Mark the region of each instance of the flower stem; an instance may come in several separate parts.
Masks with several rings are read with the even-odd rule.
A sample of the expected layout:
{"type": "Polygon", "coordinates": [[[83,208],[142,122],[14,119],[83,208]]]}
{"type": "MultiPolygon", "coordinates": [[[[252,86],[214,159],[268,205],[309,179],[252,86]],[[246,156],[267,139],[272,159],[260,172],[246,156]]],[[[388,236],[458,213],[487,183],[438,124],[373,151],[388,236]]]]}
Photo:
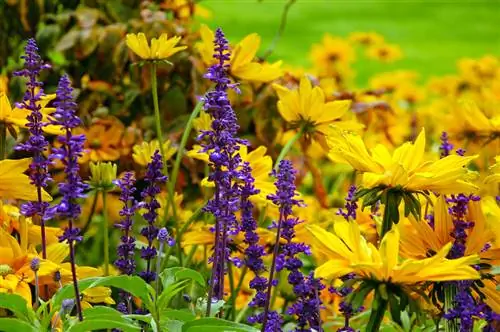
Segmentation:
{"type": "Polygon", "coordinates": [[[35,303],[34,307],[37,308],[38,308],[40,303],[40,299],[39,282],[38,271],[34,271],[34,275],[35,291],[35,303]]]}
{"type": "Polygon", "coordinates": [[[381,295],[377,289],[375,292],[375,298],[367,327],[366,326],[366,331],[375,332],[379,331],[382,322],[386,311],[388,306],[388,300],[384,299],[381,295]]]}
{"type": "MultiPolygon", "coordinates": [[[[444,302],[444,311],[445,313],[452,309],[454,306],[455,299],[457,292],[457,288],[455,284],[451,283],[447,283],[444,287],[444,293],[445,297],[444,302]]],[[[456,319],[449,319],[451,320],[446,319],[445,322],[444,326],[445,328],[445,332],[458,332],[458,327],[456,319]]]]}
{"type": "Polygon", "coordinates": [[[386,233],[390,231],[392,227],[392,220],[390,214],[390,206],[389,208],[390,201],[389,197],[390,193],[385,193],[382,199],[383,201],[384,206],[384,210],[381,228],[380,236],[380,240],[382,240],[386,233]]]}
{"type": "Polygon", "coordinates": [[[277,228],[276,239],[273,253],[273,257],[269,276],[267,293],[266,300],[264,308],[264,315],[263,319],[262,332],[264,332],[266,327],[269,310],[271,299],[272,287],[275,270],[276,266],[276,262],[280,246],[281,228],[283,216],[283,212],[280,208],[280,215],[277,228]]]}
{"type": "Polygon", "coordinates": [[[103,227],[102,225],[103,230],[104,244],[103,242],[104,258],[104,276],[108,276],[109,274],[109,234],[107,212],[107,193],[104,189],[102,192],[103,206],[103,227]]]}
{"type": "Polygon", "coordinates": [[[283,147],[275,162],[274,167],[274,169],[277,169],[279,165],[280,161],[284,159],[295,143],[303,134],[305,130],[305,126],[302,126],[299,130],[283,147]]]}
{"type": "MultiPolygon", "coordinates": [[[[151,85],[153,102],[154,108],[156,129],[156,133],[159,144],[160,151],[164,167],[164,174],[168,174],[167,167],[167,161],[165,157],[164,144],[161,121],[161,117],[159,107],[158,91],[157,74],[157,64],[153,62],[151,65],[151,85]]],[[[178,230],[178,225],[177,214],[174,197],[174,190],[175,186],[167,184],[167,198],[168,198],[165,210],[164,219],[167,219],[168,206],[172,204],[172,213],[174,221],[174,228],[178,230]]],[[[178,248],[178,258],[182,266],[182,251],[179,244],[177,244],[178,248]]]]}
{"type": "Polygon", "coordinates": [[[5,124],[4,123],[0,123],[0,160],[4,160],[6,157],[6,152],[7,134],[7,129],[5,124]]]}
{"type": "MultiPolygon", "coordinates": [[[[67,242],[69,242],[70,256],[70,260],[72,276],[73,283],[75,294],[75,300],[77,311],[77,313],[79,321],[83,321],[83,317],[81,303],[79,290],[76,270],[75,255],[74,241],[71,240],[67,242]]],[[[70,220],[69,223],[69,229],[73,228],[72,224],[72,220],[70,220]]]]}
{"type": "MultiPolygon", "coordinates": [[[[157,258],[156,265],[156,270],[157,276],[159,275],[161,266],[161,262],[162,260],[161,256],[163,252],[164,246],[164,241],[160,241],[157,258]]],[[[159,293],[159,287],[160,279],[161,278],[157,277],[155,281],[156,294],[158,295],[159,293]]]]}

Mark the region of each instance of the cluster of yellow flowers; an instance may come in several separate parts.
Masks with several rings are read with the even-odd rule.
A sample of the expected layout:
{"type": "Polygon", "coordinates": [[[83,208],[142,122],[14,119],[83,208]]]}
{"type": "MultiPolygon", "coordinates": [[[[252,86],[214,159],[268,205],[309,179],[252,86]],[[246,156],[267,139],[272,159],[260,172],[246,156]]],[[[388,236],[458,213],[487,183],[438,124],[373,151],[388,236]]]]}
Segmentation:
{"type": "MultiPolygon", "coordinates": [[[[267,227],[266,220],[278,218],[278,209],[266,199],[275,189],[270,175],[274,161],[286,156],[299,168],[298,179],[306,207],[294,208],[294,214],[305,221],[297,226],[295,241],[307,243],[313,250],[314,275],[329,285],[338,287],[341,279],[349,275],[361,283],[351,284],[359,292],[367,291],[361,302],[370,303],[369,293],[373,290],[375,299],[400,290],[427,310],[445,312],[443,300],[427,301],[437,289],[436,285],[444,281],[481,280],[472,296],[483,301],[495,312],[500,312],[500,294],[495,290],[500,279],[492,273],[492,267],[500,263],[500,209],[496,200],[500,176],[500,58],[493,56],[459,61],[458,74],[430,79],[426,85],[417,81],[417,73],[407,71],[387,72],[373,76],[366,88],[352,88],[353,68],[359,46],[363,48],[367,57],[385,62],[396,61],[404,55],[398,46],[387,43],[381,35],[371,33],[354,33],[347,38],[325,35],[322,42],[311,48],[312,69],[286,68],[281,61],[270,63],[257,57],[262,39],[254,32],[233,45],[228,73],[243,93],[230,96],[234,108],[241,114],[243,135],[249,139],[250,146],[240,146],[238,155],[251,166],[255,187],[261,192],[251,198],[261,219],[259,226],[260,244],[269,249],[273,234],[267,227]],[[358,185],[358,190],[348,200],[350,212],[344,216],[337,212],[350,185],[358,185]],[[454,212],[458,197],[465,197],[464,214],[454,212]],[[460,238],[454,233],[459,222],[467,223],[460,238]],[[463,246],[464,252],[454,258],[454,247],[463,246]]],[[[81,157],[82,172],[96,174],[98,170],[92,162],[116,162],[119,172],[134,169],[140,179],[144,177],[144,169],[156,151],[162,151],[163,160],[177,172],[172,188],[164,188],[159,198],[161,220],[176,219],[176,234],[185,226],[181,247],[189,262],[207,269],[207,258],[213,246],[213,236],[207,219],[195,211],[211,193],[213,184],[209,177],[209,154],[193,141],[182,142],[184,127],[164,140],[151,129],[157,121],[176,118],[178,114],[169,114],[168,104],[163,119],[136,116],[125,125],[118,114],[95,114],[78,133],[86,135],[85,152],[81,157]]],[[[26,125],[26,110],[13,109],[3,88],[0,93],[0,133],[3,137],[0,158],[0,291],[20,294],[32,305],[33,258],[41,259],[37,276],[43,298],[48,298],[62,286],[71,282],[71,271],[66,259],[69,253],[68,245],[56,241],[62,230],[58,227],[46,227],[47,254],[43,260],[38,249],[41,242],[39,221],[23,217],[17,207],[19,200],[36,200],[39,194],[47,202],[53,198],[45,191],[37,193],[26,174],[31,159],[9,159],[6,137],[13,141],[21,139],[26,125]]],[[[214,31],[202,24],[197,32],[185,37],[162,34],[149,42],[144,33],[128,34],[125,40],[133,59],[157,66],[179,54],[189,53],[193,66],[191,75],[197,80],[214,61],[213,52],[214,31]]],[[[83,218],[90,220],[95,213],[107,215],[110,224],[119,221],[116,192],[108,192],[108,206],[103,206],[102,198],[95,192],[82,202],[83,218]]],[[[323,319],[339,318],[339,296],[325,290],[319,294],[325,305],[323,319]]],[[[114,303],[110,289],[99,287],[84,291],[83,303],[114,303]]],[[[242,274],[236,309],[245,308],[252,296],[247,280],[250,276],[242,274]]],[[[210,129],[212,118],[202,111],[191,123],[199,134],[210,129]]],[[[53,111],[54,95],[49,95],[39,104],[45,122],[53,111]]],[[[78,278],[103,275],[100,268],[82,266],[77,268],[78,278]]],[[[242,257],[243,235],[234,240],[235,255],[242,257]]],[[[58,134],[62,129],[52,125],[45,127],[46,135],[58,134]]],[[[286,301],[284,295],[273,304],[277,308],[286,301]]]]}

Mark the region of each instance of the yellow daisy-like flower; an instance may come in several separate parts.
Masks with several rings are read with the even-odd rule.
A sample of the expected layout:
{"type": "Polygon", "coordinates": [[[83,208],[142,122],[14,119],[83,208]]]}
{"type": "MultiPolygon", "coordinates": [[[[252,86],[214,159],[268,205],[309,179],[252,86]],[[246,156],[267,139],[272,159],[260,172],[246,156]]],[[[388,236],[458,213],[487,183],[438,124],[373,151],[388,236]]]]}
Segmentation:
{"type": "Polygon", "coordinates": [[[197,131],[198,132],[211,130],[211,126],[213,119],[211,115],[207,112],[201,112],[199,116],[195,119],[193,121],[193,126],[197,131]]]}
{"type": "Polygon", "coordinates": [[[400,59],[403,55],[401,49],[398,45],[386,44],[375,44],[367,49],[366,54],[368,57],[377,60],[384,62],[392,62],[400,59]]]}
{"type": "MultiPolygon", "coordinates": [[[[29,284],[33,282],[35,276],[30,266],[32,258],[36,255],[29,255],[27,251],[22,249],[18,241],[4,230],[0,228],[0,293],[12,293],[21,295],[27,302],[31,308],[32,300],[31,290],[29,284]]],[[[38,277],[44,277],[49,275],[55,271],[55,265],[51,262],[47,260],[40,260],[40,266],[38,272],[38,277]]]]}
{"type": "MultiPolygon", "coordinates": [[[[150,161],[156,150],[160,151],[159,141],[154,140],[150,142],[144,142],[140,144],[133,145],[133,153],[132,157],[136,163],[142,166],[146,166],[150,161]]],[[[170,140],[166,140],[163,144],[163,148],[165,152],[165,160],[169,160],[174,155],[178,148],[171,146],[170,140]]]]}
{"type": "MultiPolygon", "coordinates": [[[[444,196],[439,196],[434,204],[434,227],[432,227],[425,221],[418,221],[412,218],[407,221],[400,224],[401,240],[401,254],[405,257],[409,258],[420,259],[428,257],[439,251],[449,243],[455,241],[451,234],[455,227],[451,216],[448,211],[449,206],[446,203],[444,196]]],[[[489,243],[493,242],[495,235],[492,230],[493,226],[488,224],[485,216],[482,210],[480,201],[469,201],[467,208],[467,214],[464,220],[474,220],[474,226],[467,230],[467,239],[465,245],[465,255],[478,254],[482,259],[483,255],[483,248],[489,243]]],[[[484,253],[490,259],[494,253],[500,258],[498,249],[491,249],[484,253]]]]}
{"type": "MultiPolygon", "coordinates": [[[[30,157],[25,159],[13,160],[8,159],[0,161],[0,198],[19,199],[31,201],[35,201],[38,200],[38,194],[35,186],[31,184],[31,180],[24,173],[28,168],[31,161],[30,157]]],[[[43,190],[42,193],[42,199],[45,201],[51,201],[52,199],[48,193],[43,190]]]]}
{"type": "Polygon", "coordinates": [[[116,303],[111,296],[113,291],[107,287],[98,286],[96,287],[88,288],[82,291],[82,295],[83,295],[81,304],[83,309],[92,307],[92,304],[105,304],[112,305],[116,303]]]}
{"type": "MultiPolygon", "coordinates": [[[[31,218],[21,218],[21,214],[17,206],[6,204],[2,204],[0,201],[0,228],[2,228],[10,234],[17,232],[21,238],[21,242],[26,242],[26,249],[28,245],[35,246],[41,244],[41,227],[33,223],[31,218]]],[[[63,231],[62,228],[45,226],[46,244],[58,243],[58,236],[62,235],[63,231]]]]}
{"type": "MultiPolygon", "coordinates": [[[[30,112],[29,110],[16,108],[12,109],[10,102],[5,93],[0,91],[0,123],[6,126],[11,133],[17,133],[17,128],[27,128],[28,121],[27,118],[30,112]]],[[[47,122],[50,114],[54,112],[56,108],[47,107],[48,103],[57,97],[55,94],[50,94],[42,97],[40,101],[37,103],[43,116],[42,121],[47,122]]],[[[62,133],[60,126],[49,125],[43,127],[43,132],[50,134],[57,135],[62,133]]]]}
{"type": "Polygon", "coordinates": [[[144,33],[139,33],[137,34],[127,34],[126,41],[127,46],[136,54],[144,60],[161,60],[166,59],[174,54],[187,48],[187,46],[176,46],[182,38],[178,36],[168,38],[164,32],[159,38],[152,38],[150,47],[144,33]]]}
{"type": "Polygon", "coordinates": [[[319,86],[313,87],[311,81],[306,77],[301,77],[299,89],[291,89],[274,83],[273,86],[278,95],[279,99],[277,106],[279,112],[285,121],[295,128],[302,128],[306,134],[314,134],[318,133],[323,135],[327,132],[329,125],[333,123],[346,129],[356,129],[361,126],[355,122],[347,121],[340,121],[341,117],[349,110],[351,104],[351,100],[346,100],[325,102],[325,94],[319,86]]]}
{"type": "Polygon", "coordinates": [[[353,222],[339,221],[334,226],[335,233],[331,233],[318,226],[314,225],[307,227],[316,240],[321,251],[327,257],[327,261],[315,269],[315,276],[331,280],[350,273],[355,273],[360,279],[376,279],[377,281],[411,285],[421,282],[434,281],[469,280],[481,278],[479,274],[471,265],[479,263],[479,257],[474,255],[452,260],[447,260],[446,256],[451,248],[451,243],[447,244],[433,257],[419,260],[410,259],[399,261],[400,243],[400,235],[398,229],[394,228],[385,235],[378,250],[373,244],[369,243],[361,236],[358,224],[353,222]]]}
{"type": "Polygon", "coordinates": [[[368,46],[376,44],[380,44],[384,42],[384,37],[381,35],[375,32],[354,32],[349,35],[349,40],[355,43],[362,44],[360,45],[368,46]]]}
{"type": "Polygon", "coordinates": [[[328,71],[333,67],[344,66],[352,63],[355,59],[355,52],[352,45],[347,40],[329,35],[330,34],[325,34],[321,44],[313,44],[311,52],[311,58],[315,66],[320,69],[328,71]]]}
{"type": "MultiPolygon", "coordinates": [[[[238,78],[245,80],[259,82],[270,82],[284,75],[281,68],[282,61],[278,61],[272,64],[265,62],[260,62],[254,61],[257,52],[260,47],[261,39],[258,34],[254,33],[247,36],[237,44],[232,52],[230,62],[230,74],[238,78]]],[[[215,36],[213,31],[206,25],[202,25],[200,28],[201,41],[194,46],[200,54],[204,63],[209,66],[214,62],[213,53],[213,43],[215,36]]]]}
{"type": "Polygon", "coordinates": [[[425,147],[426,141],[424,128],[413,143],[407,142],[397,148],[391,154],[386,146],[379,144],[369,152],[360,136],[352,133],[347,132],[335,127],[331,127],[327,140],[330,150],[330,157],[335,160],[349,164],[356,170],[363,173],[363,182],[365,187],[372,188],[381,185],[388,187],[400,186],[406,191],[431,191],[443,194],[475,192],[478,188],[471,182],[475,174],[467,169],[466,165],[478,156],[465,156],[451,155],[435,161],[425,160],[425,147]]]}

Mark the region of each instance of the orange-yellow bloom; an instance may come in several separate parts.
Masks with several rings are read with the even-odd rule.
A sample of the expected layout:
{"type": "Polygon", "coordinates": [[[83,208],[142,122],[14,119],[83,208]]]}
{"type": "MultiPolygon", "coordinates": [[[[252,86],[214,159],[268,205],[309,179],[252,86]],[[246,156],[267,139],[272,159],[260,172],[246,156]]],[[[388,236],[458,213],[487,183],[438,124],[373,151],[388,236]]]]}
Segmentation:
{"type": "Polygon", "coordinates": [[[426,190],[444,194],[458,193],[462,192],[467,193],[473,192],[478,189],[471,181],[474,177],[473,173],[466,168],[467,164],[478,156],[465,156],[451,155],[435,161],[425,159],[425,130],[421,131],[414,143],[407,142],[399,147],[391,154],[386,146],[379,144],[369,152],[360,136],[332,127],[327,138],[327,142],[330,148],[330,157],[335,160],[349,164],[356,170],[363,173],[363,180],[365,187],[372,188],[379,185],[391,187],[400,186],[407,191],[421,191],[426,190]]]}
{"type": "Polygon", "coordinates": [[[166,33],[161,34],[159,38],[152,38],[150,47],[144,33],[140,33],[138,34],[127,34],[126,41],[127,46],[136,54],[144,60],[159,60],[166,59],[176,53],[187,48],[187,46],[176,46],[182,37],[177,36],[168,38],[166,33]]]}

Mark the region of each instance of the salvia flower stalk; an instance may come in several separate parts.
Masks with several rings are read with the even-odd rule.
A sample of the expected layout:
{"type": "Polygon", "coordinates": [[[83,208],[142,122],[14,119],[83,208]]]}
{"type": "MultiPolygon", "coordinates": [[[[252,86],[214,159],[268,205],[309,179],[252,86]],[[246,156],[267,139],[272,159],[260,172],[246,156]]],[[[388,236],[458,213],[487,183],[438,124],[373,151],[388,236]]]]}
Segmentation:
{"type": "Polygon", "coordinates": [[[143,201],[143,206],[146,211],[143,215],[144,218],[147,222],[149,224],[141,229],[141,234],[147,238],[148,246],[141,249],[141,258],[146,260],[146,270],[139,273],[140,276],[147,282],[153,282],[156,278],[156,273],[153,269],[152,263],[157,254],[157,250],[154,245],[154,242],[158,235],[158,228],[155,224],[158,216],[157,210],[160,208],[160,204],[156,197],[161,191],[160,185],[167,183],[167,176],[163,175],[163,166],[162,157],[159,151],[157,149],[147,167],[145,179],[147,186],[141,194],[143,201]]]}
{"type": "Polygon", "coordinates": [[[25,55],[21,57],[24,61],[24,69],[14,73],[15,76],[21,76],[27,78],[26,88],[27,88],[22,101],[16,105],[19,109],[24,109],[30,112],[27,117],[27,125],[30,135],[27,141],[16,146],[15,150],[27,152],[33,156],[29,169],[29,176],[32,184],[36,186],[38,200],[24,203],[21,207],[21,213],[27,217],[38,217],[41,224],[42,254],[42,258],[46,259],[46,245],[45,222],[42,217],[49,206],[48,202],[42,201],[43,189],[47,187],[50,181],[52,180],[49,172],[49,167],[51,163],[50,158],[46,158],[44,154],[47,150],[49,144],[43,133],[43,128],[48,124],[43,119],[41,108],[38,103],[45,96],[42,82],[37,79],[41,72],[50,68],[50,65],[43,62],[38,52],[38,47],[35,39],[29,39],[25,48],[25,55]]]}
{"type": "Polygon", "coordinates": [[[228,234],[234,234],[238,232],[239,228],[235,214],[239,207],[239,191],[237,186],[233,186],[234,181],[239,178],[239,167],[241,163],[241,159],[238,153],[239,144],[247,144],[244,140],[237,138],[238,125],[235,113],[231,106],[227,93],[229,88],[235,88],[228,77],[228,69],[230,56],[228,43],[221,29],[216,30],[214,43],[215,47],[214,58],[218,61],[209,68],[204,77],[215,83],[215,89],[207,93],[203,99],[204,110],[212,116],[211,130],[201,132],[198,139],[203,141],[201,152],[209,152],[209,160],[212,171],[207,179],[215,184],[215,195],[207,204],[204,210],[214,215],[215,219],[215,230],[214,253],[211,259],[213,266],[209,289],[207,310],[207,314],[210,314],[212,299],[220,300],[224,297],[224,278],[226,261],[229,259],[227,247],[228,243],[228,234]]]}
{"type": "Polygon", "coordinates": [[[61,126],[65,134],[57,137],[61,147],[52,149],[51,159],[60,159],[64,167],[64,172],[66,176],[65,181],[58,184],[59,190],[62,197],[60,202],[48,208],[44,217],[47,220],[56,217],[63,218],[68,220],[68,225],[58,240],[61,242],[67,241],[70,251],[70,259],[74,289],[75,289],[75,301],[79,320],[83,320],[78,282],[76,273],[75,256],[75,243],[82,241],[79,229],[73,226],[74,221],[78,219],[81,213],[81,207],[78,201],[86,196],[84,192],[90,187],[83,182],[79,174],[80,167],[77,160],[82,156],[84,144],[86,139],[84,135],[74,135],[73,130],[81,125],[81,120],[76,114],[76,109],[77,105],[74,100],[72,94],[73,90],[68,75],[63,75],[59,82],[57,91],[56,110],[52,115],[51,124],[57,125],[61,126]]]}
{"type": "MultiPolygon", "coordinates": [[[[136,268],[136,264],[134,259],[135,243],[135,239],[132,234],[133,218],[140,205],[133,196],[136,190],[135,185],[136,180],[133,172],[126,172],[121,179],[118,179],[113,182],[121,189],[119,200],[122,202],[123,206],[119,213],[121,218],[119,222],[115,224],[115,227],[121,230],[122,234],[120,238],[120,243],[117,248],[117,258],[113,264],[120,270],[122,274],[129,275],[134,275],[136,268]]],[[[120,295],[121,300],[117,305],[117,309],[122,312],[128,314],[132,313],[132,298],[130,294],[126,292],[121,292],[120,295]]]]}
{"type": "MultiPolygon", "coordinates": [[[[267,197],[271,202],[279,207],[279,220],[271,226],[277,229],[273,255],[268,282],[266,299],[262,321],[262,331],[282,331],[280,326],[282,318],[274,313],[270,313],[271,297],[272,288],[277,285],[277,280],[273,280],[275,272],[286,268],[291,272],[289,276],[289,282],[300,291],[299,297],[302,297],[309,290],[304,289],[300,289],[304,281],[304,277],[298,269],[302,266],[302,262],[295,255],[299,253],[310,253],[309,248],[302,243],[292,243],[291,241],[295,235],[293,228],[298,223],[298,219],[292,216],[292,208],[295,206],[302,206],[303,202],[295,198],[297,196],[295,183],[296,173],[290,160],[281,160],[278,166],[278,169],[271,172],[272,176],[276,177],[275,185],[277,190],[275,194],[270,194],[267,197]],[[280,252],[280,239],[286,240],[280,252]]],[[[296,313],[297,307],[292,307],[289,313],[296,313]]]]}

